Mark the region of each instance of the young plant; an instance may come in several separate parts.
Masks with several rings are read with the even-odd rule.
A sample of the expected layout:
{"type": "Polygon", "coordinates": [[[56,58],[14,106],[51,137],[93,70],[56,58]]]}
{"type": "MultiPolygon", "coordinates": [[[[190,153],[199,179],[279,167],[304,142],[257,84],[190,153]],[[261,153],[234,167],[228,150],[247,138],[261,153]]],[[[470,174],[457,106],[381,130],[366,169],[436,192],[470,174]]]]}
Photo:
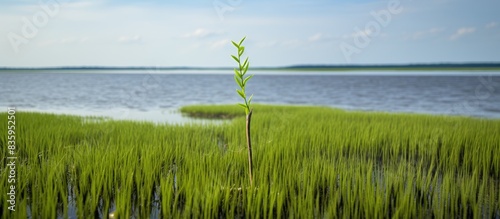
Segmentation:
{"type": "Polygon", "coordinates": [[[252,95],[247,99],[245,90],[247,82],[254,76],[252,75],[245,77],[249,67],[248,56],[243,63],[241,62],[242,58],[245,48],[242,44],[246,38],[245,36],[238,44],[233,41],[232,40],[232,44],[237,48],[237,56],[231,54],[231,56],[238,64],[238,68],[235,68],[234,71],[235,73],[234,78],[236,82],[240,88],[236,90],[237,92],[244,101],[244,103],[237,103],[245,110],[246,116],[246,135],[248,152],[249,170],[249,174],[250,186],[253,182],[253,177],[252,170],[253,166],[252,157],[251,138],[250,131],[250,127],[252,112],[253,111],[250,107],[251,102],[253,95],[252,95]]]}

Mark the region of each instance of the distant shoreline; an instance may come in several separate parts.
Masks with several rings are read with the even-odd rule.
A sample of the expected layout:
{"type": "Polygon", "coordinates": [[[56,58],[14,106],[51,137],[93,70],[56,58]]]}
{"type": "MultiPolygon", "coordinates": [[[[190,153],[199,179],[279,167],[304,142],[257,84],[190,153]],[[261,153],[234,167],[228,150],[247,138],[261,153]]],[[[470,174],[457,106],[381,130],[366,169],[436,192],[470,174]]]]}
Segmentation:
{"type": "MultiPolygon", "coordinates": [[[[321,71],[388,71],[472,71],[500,71],[500,63],[462,63],[458,64],[406,64],[362,65],[299,65],[279,67],[253,67],[252,71],[310,71],[314,72],[321,71]]],[[[11,71],[54,70],[161,70],[166,71],[173,70],[198,70],[202,71],[207,70],[225,70],[232,71],[233,67],[155,67],[151,66],[137,67],[120,67],[98,66],[63,66],[61,67],[0,67],[0,71],[11,71]]]]}

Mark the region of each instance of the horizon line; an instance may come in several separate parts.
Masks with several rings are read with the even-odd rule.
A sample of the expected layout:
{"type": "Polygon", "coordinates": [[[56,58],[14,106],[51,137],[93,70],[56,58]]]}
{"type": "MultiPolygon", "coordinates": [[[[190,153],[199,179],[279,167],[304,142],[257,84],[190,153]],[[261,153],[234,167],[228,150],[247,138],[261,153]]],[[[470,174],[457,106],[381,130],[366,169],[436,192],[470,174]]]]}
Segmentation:
{"type": "MultiPolygon", "coordinates": [[[[290,69],[313,68],[384,68],[407,67],[500,67],[500,62],[428,62],[428,63],[384,64],[300,64],[281,66],[268,66],[252,67],[252,69],[261,69],[265,70],[270,69],[290,69]]],[[[96,65],[66,66],[60,65],[62,66],[44,66],[22,67],[0,66],[0,70],[44,70],[67,69],[152,69],[175,70],[217,70],[227,69],[231,70],[235,67],[220,66],[216,67],[196,66],[114,66],[96,65]]]]}

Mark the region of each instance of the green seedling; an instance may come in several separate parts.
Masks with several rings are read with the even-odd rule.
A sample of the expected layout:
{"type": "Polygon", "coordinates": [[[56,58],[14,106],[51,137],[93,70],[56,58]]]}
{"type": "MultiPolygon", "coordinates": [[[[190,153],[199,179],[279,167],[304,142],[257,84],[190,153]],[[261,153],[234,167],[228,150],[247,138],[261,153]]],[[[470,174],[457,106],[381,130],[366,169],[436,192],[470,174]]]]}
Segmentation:
{"type": "Polygon", "coordinates": [[[232,43],[237,49],[237,55],[230,55],[238,64],[238,68],[233,69],[235,73],[234,78],[237,84],[241,88],[236,90],[237,92],[244,101],[245,102],[237,104],[245,109],[246,117],[246,136],[248,152],[249,171],[249,175],[250,185],[252,185],[253,181],[252,166],[253,168],[252,157],[251,137],[250,130],[250,126],[252,113],[252,109],[250,107],[253,95],[251,95],[248,99],[245,90],[247,83],[254,75],[245,76],[248,70],[249,66],[249,60],[248,56],[242,64],[242,55],[244,54],[245,48],[242,44],[246,38],[245,36],[239,43],[232,41],[232,43]]]}

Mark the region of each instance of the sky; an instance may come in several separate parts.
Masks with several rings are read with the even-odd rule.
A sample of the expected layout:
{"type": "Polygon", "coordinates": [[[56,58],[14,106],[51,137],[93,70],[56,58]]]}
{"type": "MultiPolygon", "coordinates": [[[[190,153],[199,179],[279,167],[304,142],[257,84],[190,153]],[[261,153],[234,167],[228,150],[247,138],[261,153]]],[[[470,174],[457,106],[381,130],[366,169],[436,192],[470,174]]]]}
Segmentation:
{"type": "Polygon", "coordinates": [[[1,0],[0,5],[0,66],[9,67],[94,66],[166,66],[226,67],[235,65],[229,55],[235,53],[231,40],[238,41],[245,36],[246,53],[250,58],[251,66],[262,67],[308,64],[335,65],[354,64],[398,64],[476,62],[500,62],[500,0],[371,0],[336,1],[330,0],[198,0],[190,1],[172,0],[142,1],[120,0],[1,0]]]}

